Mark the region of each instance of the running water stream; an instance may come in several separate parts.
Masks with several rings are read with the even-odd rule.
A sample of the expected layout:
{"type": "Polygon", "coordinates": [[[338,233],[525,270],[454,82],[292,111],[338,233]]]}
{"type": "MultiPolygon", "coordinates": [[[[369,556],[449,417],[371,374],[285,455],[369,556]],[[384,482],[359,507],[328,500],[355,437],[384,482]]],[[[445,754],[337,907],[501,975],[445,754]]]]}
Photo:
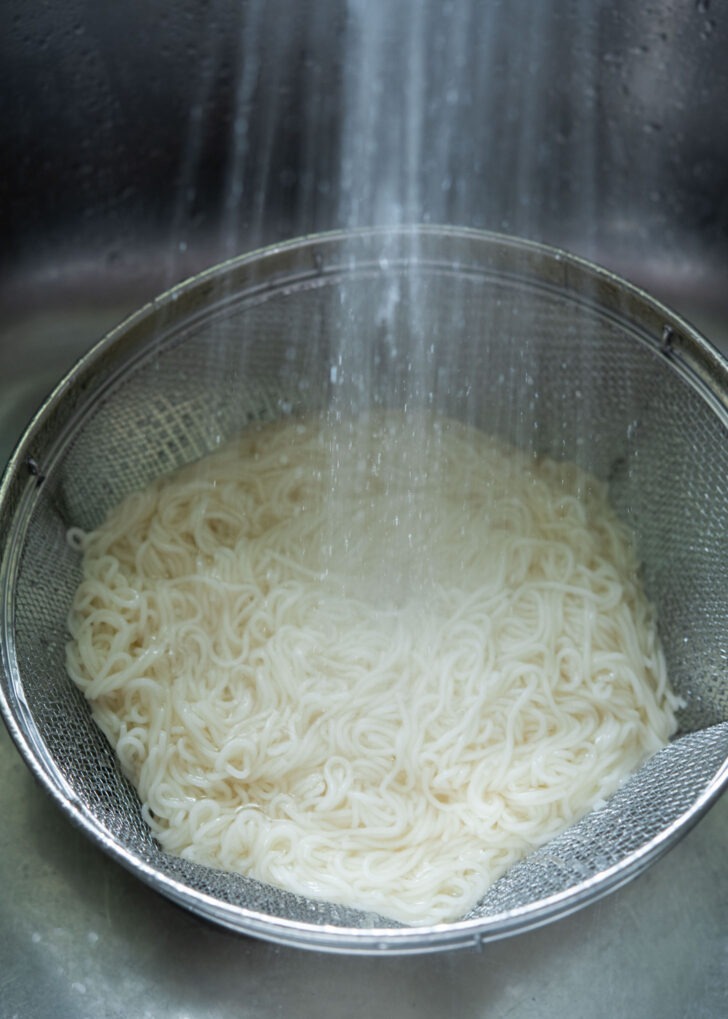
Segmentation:
{"type": "MultiPolygon", "coordinates": [[[[281,213],[281,195],[291,194],[286,217],[300,235],[325,229],[398,228],[411,224],[458,225],[544,240],[542,226],[558,206],[565,222],[577,222],[588,247],[594,216],[597,102],[594,0],[576,0],[580,16],[568,49],[553,44],[563,33],[557,0],[538,3],[461,0],[316,0],[283,8],[264,0],[241,4],[236,33],[224,50],[215,31],[202,42],[197,101],[191,110],[174,230],[180,232],[193,207],[211,89],[224,61],[230,61],[232,103],[224,166],[218,249],[228,258],[265,244],[281,213]]],[[[473,424],[480,398],[463,380],[457,272],[452,273],[450,298],[435,324],[423,316],[422,288],[432,285],[414,266],[420,258],[418,234],[413,232],[406,243],[383,240],[375,289],[342,279],[328,312],[332,324],[326,337],[307,337],[315,364],[328,364],[329,414],[338,422],[376,406],[441,411],[457,382],[461,389],[459,415],[473,424]]],[[[492,309],[482,327],[481,347],[500,341],[499,368],[515,397],[503,403],[503,430],[528,447],[534,437],[538,400],[528,339],[505,347],[497,334],[512,313],[527,318],[528,307],[492,309]]],[[[421,524],[414,511],[381,524],[410,543],[421,524]]],[[[438,453],[422,432],[418,455],[407,464],[414,482],[438,453]]],[[[330,488],[336,502],[341,462],[352,450],[332,448],[330,488]]],[[[185,246],[181,235],[174,241],[170,277],[175,275],[175,253],[185,246]]],[[[412,429],[422,428],[422,416],[413,413],[412,429]]]]}
{"type": "Polygon", "coordinates": [[[192,68],[196,98],[189,111],[187,144],[176,188],[178,209],[173,224],[177,250],[196,201],[197,182],[204,174],[205,142],[216,87],[225,86],[225,137],[219,171],[222,199],[217,215],[222,249],[227,257],[257,248],[283,230],[300,235],[334,228],[384,226],[419,222],[483,228],[554,243],[578,232],[580,253],[587,255],[596,231],[595,198],[603,160],[596,126],[601,114],[599,32],[604,13],[595,0],[575,0],[567,15],[556,0],[535,4],[519,0],[400,0],[304,0],[296,5],[257,0],[242,2],[224,44],[215,26],[230,3],[212,0],[208,35],[199,42],[199,59],[192,68]],[[564,224],[555,238],[554,221],[564,224]]]}

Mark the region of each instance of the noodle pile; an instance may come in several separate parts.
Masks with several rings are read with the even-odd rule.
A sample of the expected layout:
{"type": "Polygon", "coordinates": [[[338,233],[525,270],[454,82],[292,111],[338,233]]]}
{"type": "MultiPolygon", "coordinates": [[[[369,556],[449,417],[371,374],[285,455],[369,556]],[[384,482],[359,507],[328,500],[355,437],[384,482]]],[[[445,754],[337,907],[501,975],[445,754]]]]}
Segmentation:
{"type": "Polygon", "coordinates": [[[204,864],[242,873],[307,896],[359,907],[414,925],[460,918],[508,867],[607,798],[676,728],[653,612],[641,590],[629,538],[607,504],[604,486],[574,466],[531,457],[454,421],[386,414],[337,425],[314,419],[250,427],[240,440],[127,498],[94,533],[70,535],[83,550],[83,577],[70,613],[67,667],[140,794],[146,819],[164,850],[204,864]]]}

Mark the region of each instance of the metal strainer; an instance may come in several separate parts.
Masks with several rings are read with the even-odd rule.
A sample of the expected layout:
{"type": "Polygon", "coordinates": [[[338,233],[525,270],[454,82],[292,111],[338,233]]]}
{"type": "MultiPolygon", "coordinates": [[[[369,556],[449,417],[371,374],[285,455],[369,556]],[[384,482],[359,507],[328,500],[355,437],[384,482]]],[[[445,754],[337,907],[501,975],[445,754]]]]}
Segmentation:
{"type": "Polygon", "coordinates": [[[324,235],[267,249],[208,271],[143,308],[105,338],[65,378],[31,424],[12,460],[0,490],[1,699],[6,725],[30,768],[67,814],[109,854],[167,897],[229,928],[287,944],[347,952],[415,952],[472,944],[524,930],[579,908],[636,875],[692,826],[728,783],[728,562],[726,534],[728,495],[728,366],[716,351],[675,315],[624,281],[575,258],[530,243],[466,230],[420,228],[324,235]],[[406,928],[370,914],[313,901],[162,853],[141,818],[139,802],[64,669],[65,619],[80,573],[79,557],[65,538],[69,526],[92,527],[126,494],[163,472],[207,453],[251,421],[329,405],[344,398],[356,404],[422,404],[499,434],[520,446],[573,460],[608,481],[612,503],[636,534],[647,593],[656,604],[672,685],[684,699],[679,735],[626,783],[610,801],[514,868],[461,921],[430,927],[406,928]],[[347,352],[342,337],[354,335],[357,343],[347,352]]]}

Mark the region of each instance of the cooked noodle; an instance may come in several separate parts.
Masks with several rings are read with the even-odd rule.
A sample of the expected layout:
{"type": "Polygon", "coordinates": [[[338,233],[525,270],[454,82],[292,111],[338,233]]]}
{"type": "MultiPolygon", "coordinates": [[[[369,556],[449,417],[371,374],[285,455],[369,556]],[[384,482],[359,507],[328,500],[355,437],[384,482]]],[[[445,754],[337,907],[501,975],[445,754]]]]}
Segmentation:
{"type": "Polygon", "coordinates": [[[351,905],[413,924],[449,921],[464,914],[508,867],[610,796],[629,773],[668,739],[676,725],[653,613],[641,590],[629,537],[608,506],[604,486],[573,466],[531,457],[456,422],[386,415],[335,426],[317,420],[251,427],[239,441],[127,498],[95,532],[72,537],[84,550],[84,576],[71,609],[67,665],[142,799],[144,815],[163,849],[201,863],[242,873],[314,898],[351,905]]]}

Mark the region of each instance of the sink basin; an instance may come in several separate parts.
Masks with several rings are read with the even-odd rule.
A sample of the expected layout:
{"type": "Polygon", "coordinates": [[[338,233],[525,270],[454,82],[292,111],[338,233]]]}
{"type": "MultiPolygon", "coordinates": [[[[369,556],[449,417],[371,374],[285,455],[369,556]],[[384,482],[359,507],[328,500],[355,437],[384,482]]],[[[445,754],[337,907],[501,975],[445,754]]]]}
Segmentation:
{"type": "MultiPolygon", "coordinates": [[[[302,234],[396,219],[452,223],[529,237],[588,257],[642,287],[684,316],[728,357],[728,19],[715,1],[664,0],[647,5],[591,0],[570,4],[404,2],[387,18],[378,4],[351,0],[196,0],[46,5],[37,0],[7,0],[0,45],[0,463],[4,463],[36,407],[74,361],[124,316],[175,283],[234,254],[302,234]]],[[[371,969],[368,960],[320,959],[235,938],[156,900],[71,829],[34,786],[3,729],[0,748],[0,943],[10,947],[1,982],[7,1015],[100,1015],[99,1001],[128,1000],[134,1014],[207,1016],[213,993],[235,1008],[244,992],[252,1016],[305,1009],[312,987],[323,988],[330,1006],[346,995],[353,1015],[386,1008],[398,1015],[467,1011],[516,1017],[633,1014],[724,1016],[725,989],[728,805],[725,796],[693,833],[648,875],[577,917],[474,955],[429,960],[403,959],[371,969]],[[197,977],[175,975],[179,957],[197,977]]],[[[336,1014],[317,998],[316,1015],[336,1014]]]]}

